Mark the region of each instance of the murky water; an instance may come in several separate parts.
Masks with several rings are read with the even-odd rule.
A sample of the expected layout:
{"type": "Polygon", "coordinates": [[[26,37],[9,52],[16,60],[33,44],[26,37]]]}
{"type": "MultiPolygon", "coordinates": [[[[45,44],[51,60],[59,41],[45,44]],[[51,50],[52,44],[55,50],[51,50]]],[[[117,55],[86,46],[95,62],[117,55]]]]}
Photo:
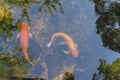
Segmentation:
{"type": "MultiPolygon", "coordinates": [[[[64,73],[68,71],[72,72],[74,74],[75,78],[75,80],[91,80],[94,72],[97,72],[97,68],[99,64],[99,59],[101,58],[105,59],[110,63],[120,56],[119,54],[103,47],[102,44],[101,37],[97,34],[96,33],[96,24],[95,24],[97,17],[95,14],[94,8],[94,4],[91,2],[87,0],[73,0],[71,1],[64,0],[60,1],[62,2],[64,10],[64,14],[61,13],[55,14],[52,16],[46,14],[42,12],[43,13],[38,13],[37,9],[38,7],[39,6],[35,5],[31,8],[29,12],[31,16],[32,23],[33,23],[30,31],[32,34],[32,38],[30,39],[29,50],[29,54],[33,55],[33,59],[37,61],[37,64],[34,66],[30,66],[30,74],[25,77],[34,78],[43,78],[47,80],[62,80],[63,76],[64,73]],[[62,51],[65,49],[66,51],[67,47],[65,44],[61,45],[60,43],[64,41],[60,38],[57,38],[56,40],[50,48],[47,47],[47,44],[50,40],[53,34],[57,32],[63,32],[71,36],[74,40],[77,45],[79,53],[79,54],[78,58],[75,58],[71,55],[73,54],[66,54],[62,51]]],[[[13,44],[12,42],[10,45],[13,44]]]]}

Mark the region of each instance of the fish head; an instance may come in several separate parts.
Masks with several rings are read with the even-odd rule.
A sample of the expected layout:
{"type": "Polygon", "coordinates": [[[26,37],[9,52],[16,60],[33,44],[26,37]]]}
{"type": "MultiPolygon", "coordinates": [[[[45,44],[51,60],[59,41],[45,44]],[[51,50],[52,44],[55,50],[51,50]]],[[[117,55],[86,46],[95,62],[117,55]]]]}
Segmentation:
{"type": "Polygon", "coordinates": [[[76,48],[75,50],[71,50],[73,51],[71,52],[73,56],[77,58],[78,56],[78,50],[76,48]]]}
{"type": "Polygon", "coordinates": [[[22,22],[21,30],[28,30],[29,28],[26,22],[22,22]]]}

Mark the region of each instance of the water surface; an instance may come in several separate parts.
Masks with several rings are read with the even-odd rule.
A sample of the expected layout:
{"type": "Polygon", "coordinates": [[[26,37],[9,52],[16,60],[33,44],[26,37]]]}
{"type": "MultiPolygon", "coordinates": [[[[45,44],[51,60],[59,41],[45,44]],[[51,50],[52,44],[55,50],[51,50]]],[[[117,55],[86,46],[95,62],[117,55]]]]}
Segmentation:
{"type": "Polygon", "coordinates": [[[73,0],[71,1],[61,0],[64,10],[64,14],[63,14],[59,12],[56,15],[56,13],[52,16],[48,15],[50,14],[45,14],[44,12],[40,13],[37,11],[38,5],[34,5],[29,11],[31,19],[33,24],[30,31],[32,33],[32,37],[30,40],[30,45],[29,54],[33,55],[33,57],[37,62],[38,63],[34,66],[30,66],[30,74],[25,77],[34,78],[42,78],[50,80],[61,80],[62,77],[60,75],[64,74],[65,72],[69,71],[73,73],[75,77],[75,80],[91,80],[94,72],[97,72],[97,68],[99,64],[99,60],[100,58],[105,59],[110,63],[120,56],[119,55],[119,54],[104,47],[103,48],[103,44],[100,35],[96,34],[96,24],[97,17],[95,14],[94,8],[94,4],[91,2],[87,0],[73,0]],[[53,45],[49,48],[47,48],[47,44],[50,40],[53,34],[57,32],[63,32],[71,36],[77,45],[78,47],[79,54],[78,58],[74,58],[71,54],[66,54],[62,51],[65,49],[66,51],[67,47],[64,43],[64,45],[58,44],[64,41],[60,38],[57,38],[53,45]]]}

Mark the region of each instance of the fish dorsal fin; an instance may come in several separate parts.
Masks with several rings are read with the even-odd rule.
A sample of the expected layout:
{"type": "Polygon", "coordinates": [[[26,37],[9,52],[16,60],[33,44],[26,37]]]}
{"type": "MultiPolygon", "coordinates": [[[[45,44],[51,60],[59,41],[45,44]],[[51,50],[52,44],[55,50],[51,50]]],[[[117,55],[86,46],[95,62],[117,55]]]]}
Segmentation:
{"type": "Polygon", "coordinates": [[[71,52],[69,51],[63,50],[63,51],[65,54],[69,54],[71,52]]]}

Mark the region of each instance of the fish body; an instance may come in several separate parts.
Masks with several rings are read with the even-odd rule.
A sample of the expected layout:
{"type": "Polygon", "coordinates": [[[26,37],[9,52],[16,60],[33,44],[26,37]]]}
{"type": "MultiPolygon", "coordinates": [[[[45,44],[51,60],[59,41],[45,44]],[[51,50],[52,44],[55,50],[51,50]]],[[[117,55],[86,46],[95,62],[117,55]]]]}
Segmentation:
{"type": "Polygon", "coordinates": [[[29,39],[31,36],[31,34],[28,30],[28,26],[26,22],[23,22],[21,28],[21,30],[17,37],[20,37],[20,41],[22,48],[25,58],[28,62],[32,64],[32,62],[30,62],[28,55],[28,51],[29,43],[29,39]]]}
{"type": "Polygon", "coordinates": [[[76,45],[72,38],[68,35],[62,32],[57,32],[59,33],[54,33],[51,39],[51,40],[47,45],[49,48],[51,46],[54,41],[55,41],[56,37],[63,37],[68,47],[70,52],[71,52],[74,57],[78,57],[78,50],[76,45]]]}

